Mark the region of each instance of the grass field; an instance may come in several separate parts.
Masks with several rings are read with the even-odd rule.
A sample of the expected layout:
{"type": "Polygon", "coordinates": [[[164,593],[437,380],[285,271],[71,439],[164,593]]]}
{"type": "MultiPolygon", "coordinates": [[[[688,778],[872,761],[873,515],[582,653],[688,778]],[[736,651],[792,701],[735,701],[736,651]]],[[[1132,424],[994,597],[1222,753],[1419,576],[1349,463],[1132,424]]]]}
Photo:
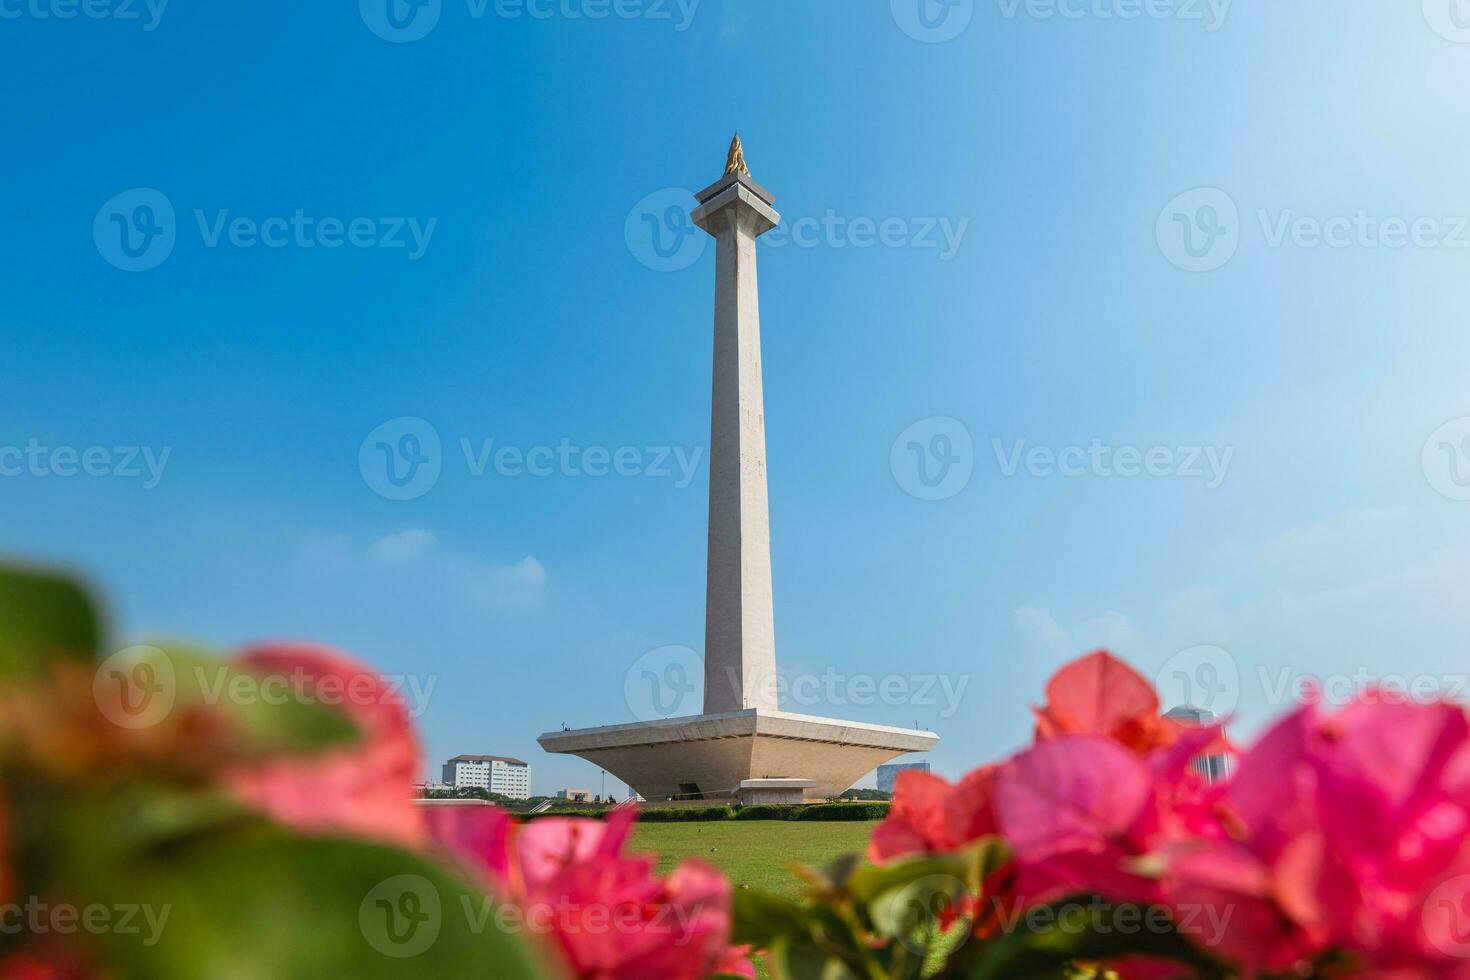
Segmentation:
{"type": "Polygon", "coordinates": [[[635,830],[631,851],[659,854],[659,874],[666,873],[683,858],[698,858],[724,871],[736,889],[743,885],[786,894],[795,893],[799,883],[785,866],[790,863],[818,866],[848,852],[864,852],[875,822],[726,821],[640,824],[635,830]]]}
{"type": "MultiPolygon", "coordinates": [[[[845,853],[864,852],[876,822],[806,822],[729,820],[705,823],[640,824],[636,827],[630,851],[655,852],[660,856],[658,871],[664,875],[683,858],[699,858],[717,867],[727,875],[736,889],[743,885],[789,895],[797,892],[800,883],[785,866],[789,863],[820,866],[845,853]]],[[[756,957],[758,980],[769,980],[770,975],[762,958],[756,957]]],[[[944,952],[936,953],[935,964],[943,961],[944,952]]]]}

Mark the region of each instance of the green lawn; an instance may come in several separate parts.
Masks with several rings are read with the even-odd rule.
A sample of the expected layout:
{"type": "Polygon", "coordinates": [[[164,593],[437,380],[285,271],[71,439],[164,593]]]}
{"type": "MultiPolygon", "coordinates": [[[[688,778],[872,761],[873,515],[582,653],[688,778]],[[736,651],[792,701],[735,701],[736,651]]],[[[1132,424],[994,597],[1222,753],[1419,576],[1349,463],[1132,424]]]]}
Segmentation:
{"type": "Polygon", "coordinates": [[[659,854],[659,874],[666,873],[683,858],[699,858],[725,872],[736,889],[743,885],[789,894],[796,892],[799,883],[785,866],[791,863],[821,867],[834,858],[849,852],[864,852],[876,822],[756,821],[729,820],[708,822],[639,824],[635,830],[630,851],[659,854]]]}
{"type": "MultiPolygon", "coordinates": [[[[810,822],[729,820],[705,823],[640,824],[636,827],[630,851],[659,854],[658,872],[664,874],[683,858],[699,858],[723,870],[737,890],[742,885],[785,894],[795,894],[800,884],[785,866],[789,863],[820,866],[843,854],[853,852],[864,853],[876,822],[810,822]]],[[[770,975],[762,958],[755,958],[759,980],[767,980],[770,975]]],[[[943,961],[944,952],[936,952],[935,965],[943,961]]]]}

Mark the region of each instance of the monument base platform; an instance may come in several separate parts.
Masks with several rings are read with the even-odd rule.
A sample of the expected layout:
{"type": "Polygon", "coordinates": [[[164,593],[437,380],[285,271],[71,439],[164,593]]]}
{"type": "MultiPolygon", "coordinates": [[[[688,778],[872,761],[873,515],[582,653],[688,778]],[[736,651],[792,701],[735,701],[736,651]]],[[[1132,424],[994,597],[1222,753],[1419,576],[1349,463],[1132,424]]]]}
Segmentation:
{"type": "Polygon", "coordinates": [[[647,800],[733,798],[741,784],[750,780],[794,779],[812,781],[803,791],[806,799],[836,798],[868,772],[899,755],[930,750],[938,741],[938,735],[928,732],[754,709],[548,733],[537,740],[547,752],[576,755],[615,775],[647,800]]]}

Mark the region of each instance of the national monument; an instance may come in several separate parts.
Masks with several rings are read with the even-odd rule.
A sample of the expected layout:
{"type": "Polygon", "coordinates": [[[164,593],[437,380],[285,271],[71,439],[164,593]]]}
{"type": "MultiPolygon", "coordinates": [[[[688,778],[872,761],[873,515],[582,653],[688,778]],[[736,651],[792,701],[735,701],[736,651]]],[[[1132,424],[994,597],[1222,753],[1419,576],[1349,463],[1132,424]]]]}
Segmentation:
{"type": "Polygon", "coordinates": [[[691,221],[716,240],[716,269],[703,714],[542,734],[538,741],[547,752],[576,755],[619,777],[647,800],[739,798],[751,802],[837,797],[871,769],[901,754],[928,750],[939,741],[934,733],[782,712],[778,706],[755,239],[780,224],[774,197],[752,179],[738,134],[731,144],[724,177],[698,194],[691,221]]]}

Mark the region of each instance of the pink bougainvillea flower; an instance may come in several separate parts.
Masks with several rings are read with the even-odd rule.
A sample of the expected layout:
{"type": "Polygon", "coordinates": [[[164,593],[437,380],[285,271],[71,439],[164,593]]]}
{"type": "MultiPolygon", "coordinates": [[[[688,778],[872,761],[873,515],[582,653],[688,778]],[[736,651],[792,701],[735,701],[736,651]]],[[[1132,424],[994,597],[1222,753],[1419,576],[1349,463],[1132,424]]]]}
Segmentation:
{"type": "Polygon", "coordinates": [[[1470,726],[1461,707],[1447,704],[1416,705],[1368,693],[1322,724],[1322,749],[1317,758],[1317,812],[1326,848],[1341,865],[1352,887],[1333,888],[1323,901],[1339,942],[1351,949],[1370,951],[1379,964],[1412,963],[1439,951],[1431,936],[1427,947],[1421,934],[1426,901],[1445,879],[1456,879],[1470,873],[1467,839],[1470,829],[1470,789],[1466,779],[1470,748],[1470,726]]]}
{"type": "Polygon", "coordinates": [[[1269,730],[1240,761],[1236,774],[1218,803],[1223,835],[1170,841],[1163,850],[1168,867],[1163,888],[1177,920],[1201,919],[1200,911],[1230,912],[1228,928],[1208,938],[1202,931],[1186,930],[1185,935],[1211,954],[1252,970],[1280,971],[1316,957],[1328,948],[1328,933],[1319,897],[1324,855],[1315,809],[1316,777],[1312,760],[1318,749],[1314,707],[1304,707],[1269,730]]]}
{"type": "Polygon", "coordinates": [[[717,871],[697,861],[685,861],[663,880],[654,875],[654,858],[623,854],[636,817],[632,808],[614,809],[605,822],[585,819],[548,818],[519,825],[495,807],[470,805],[428,807],[427,820],[431,837],[488,873],[493,890],[518,906],[530,931],[544,934],[573,976],[609,980],[694,980],[719,971],[755,978],[746,950],[729,946],[732,900],[729,882],[717,871]]]}
{"type": "Polygon", "coordinates": [[[516,858],[522,885],[529,893],[541,887],[564,871],[586,863],[610,860],[617,857],[630,837],[637,815],[631,806],[613,809],[604,821],[570,818],[549,818],[530,822],[519,828],[514,841],[516,858]]]}
{"type": "Polygon", "coordinates": [[[318,646],[284,645],[247,649],[238,663],[245,670],[281,683],[302,696],[342,710],[362,731],[359,742],[319,754],[233,768],[224,781],[239,798],[293,829],[314,833],[343,832],[410,846],[417,846],[425,839],[421,815],[412,800],[412,785],[420,772],[420,748],[404,699],[375,671],[334,650],[318,646]]]}
{"type": "Polygon", "coordinates": [[[1105,736],[1140,754],[1172,744],[1178,736],[1182,726],[1160,715],[1160,702],[1152,685],[1131,667],[1104,649],[1062,667],[1046,686],[1047,704],[1035,710],[1037,719],[1036,736],[1038,741],[1065,735],[1088,734],[1105,736]]]}
{"type": "Polygon", "coordinates": [[[1423,969],[1442,977],[1470,951],[1470,894],[1470,726],[1461,707],[1443,704],[1414,704],[1368,691],[1333,717],[1308,704],[1269,730],[1241,760],[1238,772],[1219,802],[1229,840],[1176,840],[1165,851],[1168,867],[1165,887],[1170,903],[1228,905],[1235,911],[1232,925],[1214,953],[1251,970],[1283,970],[1334,950],[1367,964],[1384,977],[1423,969]]]}
{"type": "Polygon", "coordinates": [[[754,975],[738,966],[741,956],[728,950],[732,900],[728,881],[714,869],[695,861],[684,862],[662,881],[653,876],[653,857],[623,857],[580,862],[564,869],[525,899],[531,920],[544,908],[555,924],[551,935],[576,976],[615,980],[697,980],[734,963],[738,972],[754,975]]]}
{"type": "Polygon", "coordinates": [[[1150,819],[1155,790],[1152,774],[1144,762],[1112,740],[1093,734],[1049,739],[1015,757],[995,778],[995,808],[1000,830],[1010,845],[1020,871],[1019,888],[1027,903],[1041,902],[1081,892],[1097,894],[1115,901],[1145,900],[1152,895],[1152,883],[1129,868],[1131,863],[1145,852],[1139,826],[1150,819]]]}
{"type": "Polygon", "coordinates": [[[477,802],[466,801],[423,806],[423,820],[428,839],[450,856],[462,860],[475,872],[488,875],[490,883],[509,888],[513,871],[510,847],[510,839],[515,822],[504,810],[477,802]]]}
{"type": "Polygon", "coordinates": [[[985,766],[973,771],[956,784],[926,772],[906,771],[899,774],[889,812],[875,830],[869,844],[869,858],[877,864],[908,855],[951,852],[975,840],[998,833],[992,799],[997,766],[985,766]]]}

